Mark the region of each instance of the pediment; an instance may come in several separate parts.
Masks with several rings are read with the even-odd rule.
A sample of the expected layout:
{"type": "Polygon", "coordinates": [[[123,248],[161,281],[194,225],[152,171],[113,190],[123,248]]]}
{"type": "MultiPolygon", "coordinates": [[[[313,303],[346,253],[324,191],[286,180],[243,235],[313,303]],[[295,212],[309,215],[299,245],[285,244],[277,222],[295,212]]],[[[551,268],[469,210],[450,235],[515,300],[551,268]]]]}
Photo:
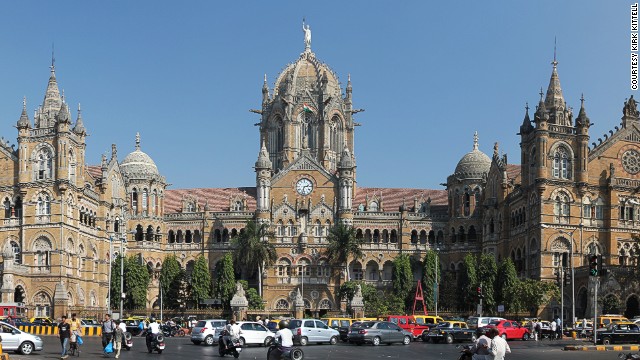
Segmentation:
{"type": "MultiPolygon", "coordinates": [[[[638,129],[637,124],[631,124],[631,125],[616,131],[617,132],[610,131],[610,135],[605,134],[597,139],[598,143],[593,142],[592,145],[596,144],[589,153],[589,162],[600,156],[613,145],[619,141],[624,141],[632,143],[640,144],[640,129],[638,129]]],[[[595,140],[597,138],[591,137],[595,140]]]]}
{"type": "Polygon", "coordinates": [[[335,176],[326,170],[318,161],[311,157],[308,150],[303,150],[302,152],[290,165],[279,172],[272,178],[272,184],[274,184],[281,179],[286,176],[289,172],[294,171],[300,170],[311,171],[316,171],[320,173],[328,179],[335,179],[335,176]]]}

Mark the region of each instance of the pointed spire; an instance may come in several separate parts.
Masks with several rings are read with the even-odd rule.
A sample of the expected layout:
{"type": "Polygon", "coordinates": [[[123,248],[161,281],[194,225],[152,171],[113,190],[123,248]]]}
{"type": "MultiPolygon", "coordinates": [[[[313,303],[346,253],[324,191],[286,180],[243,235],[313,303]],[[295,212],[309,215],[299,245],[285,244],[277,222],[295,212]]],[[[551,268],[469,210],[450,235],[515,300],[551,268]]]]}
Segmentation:
{"type": "Polygon", "coordinates": [[[584,105],[584,95],[582,94],[580,99],[581,103],[581,107],[579,111],[578,117],[576,119],[576,126],[583,126],[588,128],[591,125],[590,120],[587,115],[586,112],[584,105]]]}
{"type": "Polygon", "coordinates": [[[346,88],[346,97],[348,101],[351,101],[352,95],[352,86],[351,81],[350,74],[348,74],[348,80],[346,88]]]}
{"type": "Polygon", "coordinates": [[[565,101],[563,97],[562,90],[560,83],[559,77],[557,72],[557,68],[558,62],[556,56],[556,45],[554,41],[554,57],[552,62],[553,68],[552,73],[546,95],[545,105],[548,110],[565,110],[565,101]]]}
{"type": "Polygon", "coordinates": [[[136,134],[135,144],[136,142],[135,148],[136,146],[136,151],[139,151],[140,149],[140,135],[138,131],[136,134]]]}
{"type": "Polygon", "coordinates": [[[56,116],[56,120],[60,123],[70,123],[70,112],[68,107],[66,103],[63,102],[56,116]]]}
{"type": "Polygon", "coordinates": [[[474,134],[474,138],[473,151],[478,150],[478,133],[476,130],[474,134]]]}
{"type": "Polygon", "coordinates": [[[347,142],[345,142],[343,150],[341,154],[341,155],[338,166],[341,168],[351,168],[355,167],[355,161],[346,143],[347,142]]]}
{"type": "Polygon", "coordinates": [[[269,89],[267,81],[267,75],[265,72],[264,77],[264,79],[262,91],[263,99],[262,97],[263,104],[267,103],[269,99],[269,89]]]}
{"type": "Polygon", "coordinates": [[[80,103],[78,103],[77,116],[76,123],[73,129],[75,133],[83,135],[86,134],[86,130],[83,124],[83,122],[80,103]]]}
{"type": "Polygon", "coordinates": [[[529,115],[529,110],[528,101],[525,106],[525,114],[522,125],[521,124],[520,130],[520,134],[526,134],[530,132],[533,128],[529,115]]]}
{"type": "Polygon", "coordinates": [[[56,78],[55,69],[55,59],[54,54],[52,49],[52,60],[50,68],[50,76],[45,94],[44,100],[42,106],[43,110],[46,111],[51,109],[56,112],[61,107],[62,101],[56,78]]]}
{"type": "Polygon", "coordinates": [[[258,169],[268,169],[272,167],[272,163],[270,160],[265,141],[264,136],[261,140],[261,150],[260,150],[258,158],[255,164],[255,168],[258,169]]]}
{"type": "Polygon", "coordinates": [[[30,121],[27,113],[26,104],[26,97],[27,96],[23,97],[23,103],[22,112],[20,118],[17,123],[17,127],[20,128],[26,128],[30,126],[30,121]]]}

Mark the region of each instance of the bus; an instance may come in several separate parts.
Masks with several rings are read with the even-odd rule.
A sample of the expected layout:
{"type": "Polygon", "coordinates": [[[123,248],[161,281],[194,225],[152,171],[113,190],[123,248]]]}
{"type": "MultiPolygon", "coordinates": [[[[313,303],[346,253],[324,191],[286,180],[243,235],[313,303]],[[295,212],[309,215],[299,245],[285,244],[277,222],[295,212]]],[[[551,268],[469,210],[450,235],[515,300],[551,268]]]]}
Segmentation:
{"type": "Polygon", "coordinates": [[[17,318],[23,318],[26,316],[27,310],[23,302],[8,302],[6,303],[0,303],[0,317],[4,319],[10,316],[14,319],[17,318]]]}

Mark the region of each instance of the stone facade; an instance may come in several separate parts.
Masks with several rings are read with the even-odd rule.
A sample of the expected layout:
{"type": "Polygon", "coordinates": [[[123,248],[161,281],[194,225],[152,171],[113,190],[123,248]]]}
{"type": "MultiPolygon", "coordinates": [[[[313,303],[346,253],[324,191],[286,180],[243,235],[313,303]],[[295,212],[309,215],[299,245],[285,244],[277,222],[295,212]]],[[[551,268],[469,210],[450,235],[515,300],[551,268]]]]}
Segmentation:
{"type": "MultiPolygon", "coordinates": [[[[115,145],[96,167],[85,164],[86,133],[80,109],[73,127],[68,106],[59,92],[53,63],[43,104],[39,106],[33,121],[27,115],[25,102],[19,119],[17,148],[3,140],[0,144],[0,200],[4,209],[0,232],[2,244],[2,302],[25,302],[32,315],[60,315],[72,309],[103,312],[107,307],[109,256],[122,252],[139,256],[153,273],[146,308],[158,309],[158,275],[164,256],[175,253],[188,273],[201,253],[208,258],[211,270],[226,252],[232,251],[232,240],[250,219],[271,225],[279,260],[262,275],[267,310],[290,314],[303,308],[317,315],[345,308],[335,297],[338,286],[345,281],[345,269],[332,267],[325,255],[327,230],[340,221],[354,226],[364,241],[365,258],[349,263],[349,276],[384,289],[391,285],[393,259],[402,252],[421,259],[428,249],[438,249],[442,270],[458,271],[465,253],[492,253],[499,260],[511,256],[520,276],[553,281],[560,266],[575,267],[576,314],[580,316],[594,310],[588,295],[594,289],[586,270],[588,254],[605,254],[610,273],[602,282],[600,292],[605,296],[614,296],[634,315],[638,313],[638,282],[625,274],[638,263],[639,248],[636,238],[640,224],[640,197],[636,192],[640,184],[640,120],[634,98],[626,100],[621,125],[589,147],[589,122],[583,102],[576,120],[563,98],[555,60],[546,98],[541,97],[532,122],[527,112],[520,128],[521,165],[511,165],[495,144],[492,158],[479,151],[476,133],[471,151],[464,155],[446,181],[446,190],[370,188],[357,187],[354,141],[357,109],[353,108],[351,78],[343,91],[337,75],[312,52],[309,43],[304,52],[277,77],[273,90],[264,81],[259,123],[260,152],[254,165],[256,187],[167,190],[167,183],[153,160],[141,150],[140,136],[136,135],[135,150],[119,161],[115,145]]],[[[571,292],[565,291],[566,316],[570,315],[571,292]]],[[[559,310],[553,303],[546,316],[559,310]]],[[[414,270],[416,280],[422,277],[418,266],[414,270]]]]}

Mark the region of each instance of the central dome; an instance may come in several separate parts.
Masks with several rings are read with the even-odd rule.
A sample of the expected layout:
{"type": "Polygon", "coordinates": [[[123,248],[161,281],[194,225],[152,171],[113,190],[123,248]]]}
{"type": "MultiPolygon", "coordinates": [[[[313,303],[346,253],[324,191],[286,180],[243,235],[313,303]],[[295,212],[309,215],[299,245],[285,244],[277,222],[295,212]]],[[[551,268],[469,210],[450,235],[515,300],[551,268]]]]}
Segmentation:
{"type": "Polygon", "coordinates": [[[136,136],[136,150],[126,156],[120,165],[120,169],[125,176],[130,177],[135,174],[152,176],[154,175],[159,176],[159,172],[155,163],[150,156],[140,150],[140,138],[138,133],[136,136]]]}
{"type": "Polygon", "coordinates": [[[477,132],[474,136],[474,143],[473,150],[462,157],[455,168],[455,175],[459,178],[463,179],[480,178],[489,172],[491,165],[491,159],[484,153],[478,150],[478,143],[477,132]]]}
{"type": "Polygon", "coordinates": [[[306,51],[293,63],[288,65],[278,77],[275,84],[274,95],[296,94],[296,90],[311,89],[319,89],[321,84],[326,81],[327,88],[327,92],[331,94],[341,94],[339,81],[336,74],[325,64],[318,60],[313,52],[306,51]]]}

